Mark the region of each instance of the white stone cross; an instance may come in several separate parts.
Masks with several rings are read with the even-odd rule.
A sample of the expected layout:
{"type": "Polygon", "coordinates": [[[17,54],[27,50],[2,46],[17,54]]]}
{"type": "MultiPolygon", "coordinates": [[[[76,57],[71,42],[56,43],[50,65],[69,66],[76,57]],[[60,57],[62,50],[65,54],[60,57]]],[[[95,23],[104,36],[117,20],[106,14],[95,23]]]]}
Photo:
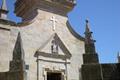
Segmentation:
{"type": "Polygon", "coordinates": [[[54,15],[50,20],[52,21],[53,25],[52,24],[53,30],[54,31],[55,31],[57,19],[56,19],[54,15]]]}

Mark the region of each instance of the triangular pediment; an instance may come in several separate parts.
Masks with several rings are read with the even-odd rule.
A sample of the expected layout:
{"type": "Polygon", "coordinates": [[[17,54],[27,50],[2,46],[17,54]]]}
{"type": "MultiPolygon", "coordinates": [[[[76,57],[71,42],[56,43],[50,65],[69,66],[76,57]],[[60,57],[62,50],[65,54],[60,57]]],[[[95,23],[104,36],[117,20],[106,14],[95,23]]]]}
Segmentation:
{"type": "Polygon", "coordinates": [[[70,58],[71,56],[70,52],[69,51],[66,47],[62,41],[56,33],[54,33],[41,47],[37,50],[35,56],[39,56],[37,55],[46,57],[59,58],[70,58]]]}

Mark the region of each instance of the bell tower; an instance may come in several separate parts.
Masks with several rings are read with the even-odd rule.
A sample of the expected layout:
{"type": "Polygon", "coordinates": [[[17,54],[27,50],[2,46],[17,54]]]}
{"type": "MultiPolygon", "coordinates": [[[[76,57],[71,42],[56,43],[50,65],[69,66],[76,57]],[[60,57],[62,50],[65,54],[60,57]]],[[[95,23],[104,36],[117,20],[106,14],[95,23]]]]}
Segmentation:
{"type": "Polygon", "coordinates": [[[85,54],[83,54],[83,63],[85,64],[98,63],[99,63],[98,57],[98,53],[97,55],[95,48],[95,43],[94,45],[95,41],[96,40],[93,40],[92,36],[92,32],[90,30],[89,26],[89,22],[90,21],[86,20],[86,24],[85,35],[85,54]]]}
{"type": "Polygon", "coordinates": [[[23,21],[27,21],[32,19],[39,13],[38,10],[40,10],[56,14],[64,16],[67,16],[67,13],[72,10],[75,4],[75,0],[17,0],[15,4],[15,12],[17,16],[22,17],[23,21]]]}

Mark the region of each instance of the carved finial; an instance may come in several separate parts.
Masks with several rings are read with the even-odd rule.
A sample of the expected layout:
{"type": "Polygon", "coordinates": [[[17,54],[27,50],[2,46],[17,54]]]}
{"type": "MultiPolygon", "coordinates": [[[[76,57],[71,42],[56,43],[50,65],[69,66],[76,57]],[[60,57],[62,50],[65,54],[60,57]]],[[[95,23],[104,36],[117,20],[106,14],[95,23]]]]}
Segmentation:
{"type": "Polygon", "coordinates": [[[91,39],[92,41],[92,32],[90,30],[89,21],[90,20],[86,19],[86,23],[85,34],[85,38],[87,39],[91,39]]]}
{"type": "Polygon", "coordinates": [[[90,32],[89,24],[89,20],[87,18],[86,20],[86,28],[85,32],[88,33],[90,32]]]}
{"type": "Polygon", "coordinates": [[[17,38],[13,52],[13,60],[24,60],[24,51],[22,43],[21,35],[19,31],[17,38]]]}
{"type": "Polygon", "coordinates": [[[93,40],[92,36],[92,32],[91,32],[89,27],[89,23],[88,19],[86,19],[86,23],[85,36],[85,52],[88,53],[96,53],[95,49],[95,45],[94,44],[95,40],[93,40]]]}
{"type": "Polygon", "coordinates": [[[19,31],[17,38],[13,52],[13,58],[11,62],[10,60],[10,72],[16,71],[20,71],[18,73],[20,72],[19,76],[22,76],[20,78],[20,79],[19,78],[18,76],[18,80],[22,80],[24,80],[23,77],[24,79],[25,75],[23,72],[25,71],[25,65],[24,54],[24,50],[22,45],[22,41],[21,36],[19,31]],[[24,74],[21,74],[22,73],[24,74]]]}
{"type": "Polygon", "coordinates": [[[118,63],[120,63],[120,53],[118,51],[117,55],[118,59],[118,63]]]}
{"type": "Polygon", "coordinates": [[[88,21],[90,20],[86,19],[86,23],[90,22],[88,21]]]}

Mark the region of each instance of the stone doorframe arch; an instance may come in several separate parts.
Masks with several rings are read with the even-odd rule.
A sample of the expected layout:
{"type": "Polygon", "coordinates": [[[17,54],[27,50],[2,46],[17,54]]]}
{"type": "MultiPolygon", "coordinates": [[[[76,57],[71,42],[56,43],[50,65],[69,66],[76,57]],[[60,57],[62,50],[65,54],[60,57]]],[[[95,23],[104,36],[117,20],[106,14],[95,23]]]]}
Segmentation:
{"type": "Polygon", "coordinates": [[[61,73],[61,77],[62,79],[60,80],[66,80],[66,76],[65,69],[55,69],[55,67],[51,68],[53,69],[49,68],[43,68],[43,72],[44,80],[47,80],[47,72],[56,73],[61,73]]]}

